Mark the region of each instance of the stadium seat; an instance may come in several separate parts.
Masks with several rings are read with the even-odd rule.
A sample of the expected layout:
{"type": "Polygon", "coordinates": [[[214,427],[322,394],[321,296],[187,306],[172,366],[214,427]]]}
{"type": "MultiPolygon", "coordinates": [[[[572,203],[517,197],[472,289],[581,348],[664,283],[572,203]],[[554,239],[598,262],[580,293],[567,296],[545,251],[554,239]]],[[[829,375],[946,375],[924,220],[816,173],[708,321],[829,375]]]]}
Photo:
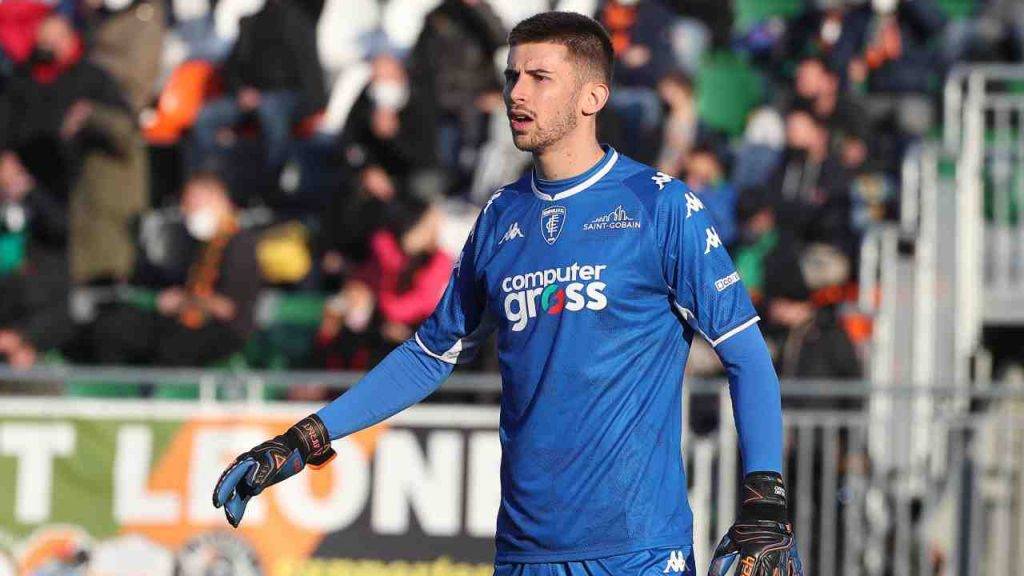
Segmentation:
{"type": "Polygon", "coordinates": [[[975,14],[977,5],[976,0],[937,0],[937,5],[950,19],[959,20],[971,17],[975,14]]]}
{"type": "Polygon", "coordinates": [[[739,135],[745,127],[749,111],[762,100],[763,84],[762,77],[740,57],[727,52],[719,52],[708,55],[702,64],[696,80],[698,108],[700,116],[711,127],[722,131],[732,136],[739,135]]]}
{"type": "Polygon", "coordinates": [[[742,32],[748,30],[758,23],[775,17],[788,18],[795,16],[803,10],[804,4],[803,0],[735,0],[734,4],[735,16],[735,30],[742,32]]]}
{"type": "Polygon", "coordinates": [[[185,62],[174,70],[161,92],[155,112],[143,121],[144,134],[148,142],[157,145],[170,145],[178,141],[184,131],[191,127],[198,115],[208,94],[213,90],[216,78],[214,67],[210,62],[196,60],[185,62]]]}

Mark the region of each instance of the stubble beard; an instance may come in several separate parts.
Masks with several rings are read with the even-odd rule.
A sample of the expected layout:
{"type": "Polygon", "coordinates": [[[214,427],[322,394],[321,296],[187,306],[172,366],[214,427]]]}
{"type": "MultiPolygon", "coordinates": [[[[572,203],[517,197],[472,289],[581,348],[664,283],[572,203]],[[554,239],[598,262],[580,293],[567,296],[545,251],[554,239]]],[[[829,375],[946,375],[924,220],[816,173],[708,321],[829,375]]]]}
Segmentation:
{"type": "Polygon", "coordinates": [[[552,119],[551,124],[544,128],[537,127],[531,132],[520,135],[513,134],[514,145],[521,151],[535,153],[539,153],[560,141],[578,126],[578,118],[575,112],[575,106],[568,106],[561,109],[559,115],[552,119]]]}

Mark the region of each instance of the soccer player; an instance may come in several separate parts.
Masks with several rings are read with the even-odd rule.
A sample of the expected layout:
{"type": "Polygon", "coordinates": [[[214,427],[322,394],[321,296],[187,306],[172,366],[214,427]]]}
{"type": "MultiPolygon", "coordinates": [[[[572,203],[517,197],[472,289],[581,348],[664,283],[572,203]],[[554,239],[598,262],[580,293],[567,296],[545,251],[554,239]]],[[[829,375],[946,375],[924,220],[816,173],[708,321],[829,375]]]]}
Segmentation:
{"type": "Polygon", "coordinates": [[[309,465],[322,465],[334,455],[329,442],[370,426],[427,397],[464,360],[471,357],[486,335],[496,330],[503,385],[499,429],[502,448],[500,509],[497,521],[495,575],[616,575],[693,573],[692,526],[681,447],[681,382],[690,344],[695,335],[706,339],[720,356],[728,374],[745,475],[739,518],[717,548],[711,574],[725,574],[735,562],[741,575],[789,576],[802,573],[787,515],[787,498],[781,475],[782,431],[779,385],[749,297],[702,203],[681,182],[621,155],[596,139],[596,118],[609,99],[613,50],[607,33],[594,20],[577,14],[549,11],[521,21],[510,33],[504,97],[515,144],[533,155],[533,172],[495,192],[483,209],[453,271],[441,303],[410,340],[397,348],[350,390],[280,435],[239,456],[215,487],[214,505],[223,505],[229,522],[237,527],[249,498],[309,465]]]}

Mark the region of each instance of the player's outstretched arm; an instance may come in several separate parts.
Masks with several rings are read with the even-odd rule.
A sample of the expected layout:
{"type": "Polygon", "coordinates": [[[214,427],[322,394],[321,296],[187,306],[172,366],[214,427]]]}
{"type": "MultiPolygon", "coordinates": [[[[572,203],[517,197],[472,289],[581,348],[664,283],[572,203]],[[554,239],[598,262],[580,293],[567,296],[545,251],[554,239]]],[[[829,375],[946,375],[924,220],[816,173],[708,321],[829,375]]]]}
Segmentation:
{"type": "Polygon", "coordinates": [[[437,389],[453,370],[453,365],[429,356],[411,339],[394,350],[352,388],[314,414],[303,419],[283,433],[238,456],[220,477],[213,494],[214,507],[223,506],[228,522],[236,528],[241,521],[248,501],[268,487],[298,473],[307,465],[319,467],[329,462],[335,453],[330,446],[330,441],[371,426],[417,403],[437,389]]]}
{"type": "Polygon", "coordinates": [[[406,341],[387,356],[351,389],[292,427],[284,434],[267,441],[240,455],[223,473],[214,490],[213,501],[215,507],[223,506],[229,523],[236,528],[240,523],[249,499],[268,487],[301,471],[306,464],[317,466],[327,463],[334,454],[329,442],[378,423],[425,398],[442,384],[460,360],[471,358],[480,340],[486,337],[491,325],[482,322],[484,306],[475,266],[477,255],[475,239],[480,236],[480,220],[468,240],[440,302],[432,315],[422,324],[415,337],[406,341]]]}

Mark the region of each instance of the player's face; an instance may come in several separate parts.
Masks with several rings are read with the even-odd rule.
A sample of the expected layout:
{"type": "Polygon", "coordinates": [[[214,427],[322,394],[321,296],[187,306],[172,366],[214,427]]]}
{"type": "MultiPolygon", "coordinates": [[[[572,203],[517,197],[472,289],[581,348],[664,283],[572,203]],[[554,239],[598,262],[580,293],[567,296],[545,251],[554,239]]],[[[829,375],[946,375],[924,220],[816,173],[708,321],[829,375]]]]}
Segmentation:
{"type": "Polygon", "coordinates": [[[533,152],[541,150],[560,140],[577,126],[579,118],[579,108],[580,80],[566,47],[559,44],[542,42],[521,44],[511,48],[508,58],[505,73],[504,99],[515,145],[521,150],[533,152]]]}

